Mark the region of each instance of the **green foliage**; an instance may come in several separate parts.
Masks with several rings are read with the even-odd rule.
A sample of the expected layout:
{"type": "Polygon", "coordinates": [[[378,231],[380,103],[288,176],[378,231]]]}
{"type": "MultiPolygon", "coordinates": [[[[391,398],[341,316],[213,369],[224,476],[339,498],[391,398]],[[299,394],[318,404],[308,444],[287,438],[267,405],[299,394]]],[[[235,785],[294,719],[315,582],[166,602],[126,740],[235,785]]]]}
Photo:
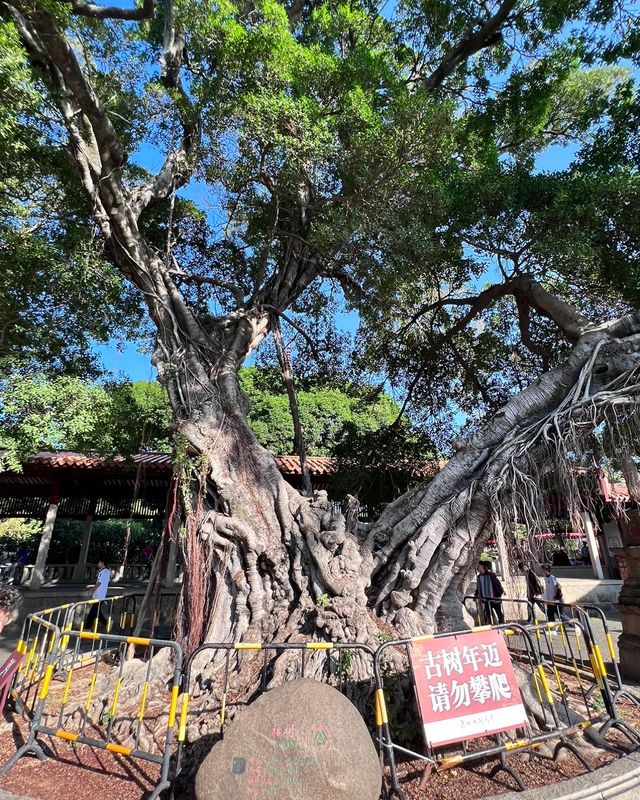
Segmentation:
{"type": "Polygon", "coordinates": [[[89,206],[76,183],[75,176],[63,148],[51,139],[50,108],[33,73],[12,23],[0,20],[0,85],[4,86],[0,105],[0,369],[4,376],[10,371],[84,374],[95,374],[97,367],[91,340],[105,341],[116,335],[132,337],[140,324],[140,307],[130,288],[106,261],[88,219],[89,206]]]}
{"type": "MultiPolygon", "coordinates": [[[[353,455],[359,442],[376,433],[381,432],[397,418],[400,407],[385,393],[363,385],[345,384],[338,386],[327,386],[308,379],[300,382],[301,389],[297,392],[300,415],[308,453],[312,455],[353,455]]],[[[262,445],[275,454],[293,454],[293,426],[288,402],[278,370],[247,367],[240,370],[240,384],[250,403],[249,423],[262,445]]]]}
{"type": "Polygon", "coordinates": [[[319,595],[316,601],[317,605],[321,608],[326,608],[330,603],[330,599],[327,593],[319,595]]]}
{"type": "MultiPolygon", "coordinates": [[[[165,390],[156,382],[133,382],[91,383],[75,377],[59,376],[48,380],[45,376],[25,377],[15,374],[0,383],[0,448],[5,448],[4,465],[15,467],[21,457],[40,451],[67,450],[90,453],[131,455],[141,450],[170,452],[172,443],[172,416],[165,390]]],[[[323,388],[309,383],[308,389],[299,393],[300,410],[309,454],[326,455],[354,452],[358,440],[381,431],[397,417],[399,408],[385,393],[369,393],[365,387],[323,388]]],[[[262,444],[274,454],[293,454],[293,428],[289,406],[278,371],[247,367],[240,371],[241,385],[250,403],[249,423],[262,444]]]]}
{"type": "Polygon", "coordinates": [[[8,552],[16,552],[23,543],[30,544],[38,541],[42,526],[41,521],[28,519],[14,518],[0,520],[0,546],[4,547],[8,552]]]}
{"type": "MultiPolygon", "coordinates": [[[[124,554],[123,546],[125,541],[127,521],[123,520],[94,521],[88,561],[95,562],[101,555],[110,564],[114,565],[122,562],[124,554]]],[[[83,535],[84,522],[73,520],[58,520],[55,525],[48,557],[48,563],[73,564],[77,562],[83,535]]],[[[5,549],[9,554],[15,553],[23,543],[29,547],[31,560],[35,559],[40,539],[42,524],[42,520],[16,519],[0,520],[0,547],[5,549]]],[[[160,539],[160,522],[144,520],[134,520],[130,522],[131,532],[129,555],[129,561],[134,560],[136,552],[147,544],[157,547],[160,539]]]]}
{"type": "Polygon", "coordinates": [[[0,447],[5,448],[4,466],[16,466],[21,457],[41,451],[65,450],[92,453],[131,455],[143,449],[169,452],[171,415],[164,389],[154,382],[99,384],[86,382],[78,378],[61,376],[51,379],[43,377],[25,377],[15,374],[0,384],[0,447]]]}
{"type": "Polygon", "coordinates": [[[339,652],[340,658],[340,667],[343,673],[347,675],[351,674],[353,668],[353,664],[355,656],[355,652],[348,648],[341,648],[339,652]]]}

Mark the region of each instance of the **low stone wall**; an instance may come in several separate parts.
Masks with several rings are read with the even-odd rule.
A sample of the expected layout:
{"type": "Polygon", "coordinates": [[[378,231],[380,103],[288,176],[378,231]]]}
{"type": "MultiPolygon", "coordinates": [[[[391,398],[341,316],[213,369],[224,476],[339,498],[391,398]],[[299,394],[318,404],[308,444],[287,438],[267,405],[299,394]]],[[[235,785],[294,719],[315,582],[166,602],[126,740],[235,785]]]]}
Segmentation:
{"type": "Polygon", "coordinates": [[[598,770],[555,785],[532,789],[522,792],[515,792],[484,798],[484,800],[548,800],[552,798],[556,800],[638,800],[640,796],[640,753],[632,753],[598,770]]]}
{"type": "Polygon", "coordinates": [[[569,603],[580,603],[597,605],[606,610],[613,611],[618,599],[623,584],[623,580],[604,579],[606,580],[586,579],[560,579],[565,600],[569,603]]]}

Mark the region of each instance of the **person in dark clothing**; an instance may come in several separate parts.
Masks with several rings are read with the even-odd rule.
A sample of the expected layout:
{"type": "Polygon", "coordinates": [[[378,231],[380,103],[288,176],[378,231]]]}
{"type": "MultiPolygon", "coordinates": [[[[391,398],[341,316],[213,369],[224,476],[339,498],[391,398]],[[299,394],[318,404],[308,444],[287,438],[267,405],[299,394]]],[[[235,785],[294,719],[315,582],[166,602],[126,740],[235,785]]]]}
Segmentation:
{"type": "Polygon", "coordinates": [[[22,582],[24,570],[25,566],[29,563],[30,553],[29,547],[25,544],[23,544],[18,551],[15,561],[11,566],[7,573],[7,582],[11,582],[15,585],[20,585],[22,582]]]}
{"type": "Polygon", "coordinates": [[[570,566],[571,564],[568,554],[565,548],[560,548],[554,553],[553,557],[552,562],[554,566],[570,566]]]}
{"type": "Polygon", "coordinates": [[[580,551],[580,555],[584,565],[589,567],[591,564],[591,558],[588,546],[586,540],[582,542],[580,551]]]}
{"type": "Polygon", "coordinates": [[[521,562],[519,565],[520,570],[524,573],[526,581],[526,594],[529,605],[527,607],[528,611],[527,624],[532,624],[535,619],[535,606],[537,605],[545,615],[545,609],[544,605],[540,599],[543,593],[543,587],[534,571],[527,565],[521,562]]]}
{"type": "Polygon", "coordinates": [[[500,581],[491,569],[491,565],[489,562],[481,561],[478,567],[478,574],[477,585],[475,596],[482,601],[480,605],[483,624],[493,624],[495,618],[499,624],[503,624],[505,620],[500,598],[504,595],[504,590],[500,581]]]}

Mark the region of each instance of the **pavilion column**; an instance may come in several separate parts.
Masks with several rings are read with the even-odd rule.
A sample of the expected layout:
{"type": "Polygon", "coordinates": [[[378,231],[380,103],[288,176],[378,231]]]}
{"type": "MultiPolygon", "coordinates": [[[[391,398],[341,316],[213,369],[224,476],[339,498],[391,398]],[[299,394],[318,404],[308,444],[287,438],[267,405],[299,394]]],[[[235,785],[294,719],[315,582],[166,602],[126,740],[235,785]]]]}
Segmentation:
{"type": "Polygon", "coordinates": [[[594,530],[592,519],[590,513],[586,511],[581,514],[584,531],[591,560],[592,567],[596,578],[602,581],[604,577],[598,544],[594,530]]]}
{"type": "Polygon", "coordinates": [[[39,589],[44,581],[44,573],[58,510],[59,502],[59,496],[56,491],[51,496],[49,505],[42,530],[38,551],[34,567],[29,584],[30,590],[39,589]]]}
{"type": "Polygon", "coordinates": [[[84,529],[82,542],[79,556],[73,572],[72,579],[76,583],[85,583],[86,579],[86,572],[87,558],[90,545],[95,509],[95,502],[90,506],[90,510],[85,519],[84,529]]]}

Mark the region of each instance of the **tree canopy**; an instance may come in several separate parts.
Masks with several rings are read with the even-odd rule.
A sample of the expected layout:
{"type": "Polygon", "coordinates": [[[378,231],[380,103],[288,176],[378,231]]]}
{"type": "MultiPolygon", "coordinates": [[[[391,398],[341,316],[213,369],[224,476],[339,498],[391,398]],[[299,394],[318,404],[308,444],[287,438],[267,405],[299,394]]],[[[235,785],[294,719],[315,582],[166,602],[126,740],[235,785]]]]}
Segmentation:
{"type": "MultiPolygon", "coordinates": [[[[359,369],[384,376],[410,393],[418,420],[427,413],[450,433],[451,395],[466,414],[502,401],[511,386],[527,380],[554,333],[520,296],[521,331],[507,324],[485,297],[471,336],[459,296],[505,275],[527,274],[565,295],[574,292],[596,314],[603,300],[632,302],[637,291],[637,100],[632,73],[619,63],[638,57],[633,15],[598,0],[524,4],[506,0],[479,12],[474,3],[399,3],[389,12],[366,3],[321,2],[302,5],[263,0],[247,10],[231,2],[211,7],[188,0],[116,10],[60,0],[43,7],[30,1],[5,5],[0,70],[9,89],[1,102],[2,341],[0,354],[22,364],[86,371],[90,366],[88,337],[104,339],[139,319],[140,302],[123,278],[132,276],[116,234],[104,238],[101,204],[91,158],[114,167],[148,244],[206,327],[227,316],[286,313],[302,331],[294,346],[301,360],[314,355],[350,361],[354,342],[335,331],[336,302],[358,310],[363,325],[359,369]],[[550,146],[578,147],[573,165],[557,174],[536,171],[536,158],[550,146]],[[66,34],[83,59],[59,69],[66,34]],[[60,101],[65,88],[74,94],[77,112],[60,101]],[[442,326],[460,329],[441,347],[442,326]],[[164,154],[164,164],[153,176],[147,165],[164,154]]],[[[257,323],[254,340],[241,346],[240,358],[261,341],[265,328],[257,323]]]]}
{"type": "MultiPolygon", "coordinates": [[[[4,464],[15,466],[22,457],[43,450],[68,450],[89,453],[130,455],[141,451],[170,452],[173,446],[171,412],[166,392],[157,381],[138,381],[89,382],[73,376],[27,377],[17,374],[0,383],[0,448],[6,448],[4,464]]],[[[400,408],[388,395],[365,386],[329,384],[307,378],[298,395],[308,454],[359,457],[363,452],[363,445],[373,433],[383,437],[387,428],[397,417],[400,408]]],[[[247,420],[262,445],[275,455],[296,454],[293,445],[293,426],[288,402],[278,370],[255,367],[241,368],[240,382],[250,406],[247,420]]],[[[405,444],[417,448],[414,454],[427,454],[426,443],[405,425],[401,429],[399,437],[405,444]]]]}

